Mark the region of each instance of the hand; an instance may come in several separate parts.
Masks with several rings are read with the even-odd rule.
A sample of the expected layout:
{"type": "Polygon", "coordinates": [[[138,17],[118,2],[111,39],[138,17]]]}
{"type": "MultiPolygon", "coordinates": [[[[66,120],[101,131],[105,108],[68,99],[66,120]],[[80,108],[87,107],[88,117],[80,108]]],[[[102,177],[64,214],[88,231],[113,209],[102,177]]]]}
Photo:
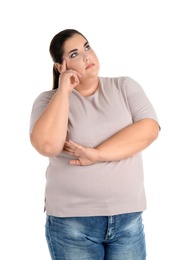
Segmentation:
{"type": "Polygon", "coordinates": [[[68,154],[71,155],[78,157],[76,158],[78,159],[68,161],[70,162],[68,163],[72,165],[84,166],[93,164],[97,162],[98,162],[98,150],[93,148],[87,147],[82,146],[75,143],[71,141],[66,141],[64,147],[63,151],[68,154]]]}
{"type": "Polygon", "coordinates": [[[80,82],[79,78],[82,77],[77,71],[69,69],[67,70],[66,60],[64,58],[63,61],[62,65],[60,65],[59,69],[60,73],[59,80],[59,88],[65,89],[69,91],[67,92],[72,92],[72,91],[80,82]]]}

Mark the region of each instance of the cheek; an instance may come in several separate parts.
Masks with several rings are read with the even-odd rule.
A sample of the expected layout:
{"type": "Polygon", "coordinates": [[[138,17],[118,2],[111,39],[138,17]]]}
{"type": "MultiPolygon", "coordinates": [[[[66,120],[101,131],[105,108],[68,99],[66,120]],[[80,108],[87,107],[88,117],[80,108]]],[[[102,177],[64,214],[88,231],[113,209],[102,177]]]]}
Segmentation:
{"type": "Polygon", "coordinates": [[[82,65],[80,61],[68,61],[67,64],[67,70],[70,69],[74,70],[78,72],[82,70],[82,65]]]}

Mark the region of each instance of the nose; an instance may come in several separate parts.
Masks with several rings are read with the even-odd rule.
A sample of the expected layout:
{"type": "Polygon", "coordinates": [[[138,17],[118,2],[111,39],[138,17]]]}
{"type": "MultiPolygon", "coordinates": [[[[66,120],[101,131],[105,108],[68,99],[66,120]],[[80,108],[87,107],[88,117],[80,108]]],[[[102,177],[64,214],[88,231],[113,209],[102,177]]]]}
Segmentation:
{"type": "Polygon", "coordinates": [[[84,61],[88,61],[90,57],[89,56],[87,53],[86,54],[85,53],[83,57],[84,61]]]}

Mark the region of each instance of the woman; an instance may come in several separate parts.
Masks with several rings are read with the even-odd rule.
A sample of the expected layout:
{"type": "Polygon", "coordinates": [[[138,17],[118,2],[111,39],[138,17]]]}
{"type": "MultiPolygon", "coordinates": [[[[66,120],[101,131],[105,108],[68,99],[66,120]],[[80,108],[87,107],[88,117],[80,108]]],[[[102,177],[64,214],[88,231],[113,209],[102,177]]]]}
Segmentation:
{"type": "Polygon", "coordinates": [[[54,62],[53,73],[53,89],[40,94],[34,102],[31,115],[30,130],[30,137],[32,145],[41,155],[49,157],[49,163],[46,173],[45,207],[47,216],[46,223],[46,236],[50,253],[52,259],[91,260],[142,260],[146,259],[146,250],[144,230],[142,220],[142,213],[146,208],[146,202],[143,179],[143,170],[141,152],[157,139],[159,131],[157,116],[149,100],[140,85],[129,77],[99,77],[99,61],[88,41],[81,33],[73,29],[67,29],[54,36],[50,44],[50,53],[54,62]]]}

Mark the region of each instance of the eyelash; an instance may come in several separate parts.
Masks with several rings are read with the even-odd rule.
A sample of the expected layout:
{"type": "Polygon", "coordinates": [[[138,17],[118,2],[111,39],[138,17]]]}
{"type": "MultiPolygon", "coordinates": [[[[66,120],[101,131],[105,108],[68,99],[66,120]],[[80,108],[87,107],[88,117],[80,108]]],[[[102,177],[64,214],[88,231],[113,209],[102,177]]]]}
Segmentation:
{"type": "MultiPolygon", "coordinates": [[[[78,52],[75,52],[71,54],[70,57],[71,58],[75,58],[78,54],[78,52]]],[[[90,45],[88,43],[85,47],[86,52],[87,51],[91,49],[90,45]]]]}
{"type": "Polygon", "coordinates": [[[86,50],[88,48],[89,51],[91,48],[89,44],[88,43],[85,47],[86,50]]]}

